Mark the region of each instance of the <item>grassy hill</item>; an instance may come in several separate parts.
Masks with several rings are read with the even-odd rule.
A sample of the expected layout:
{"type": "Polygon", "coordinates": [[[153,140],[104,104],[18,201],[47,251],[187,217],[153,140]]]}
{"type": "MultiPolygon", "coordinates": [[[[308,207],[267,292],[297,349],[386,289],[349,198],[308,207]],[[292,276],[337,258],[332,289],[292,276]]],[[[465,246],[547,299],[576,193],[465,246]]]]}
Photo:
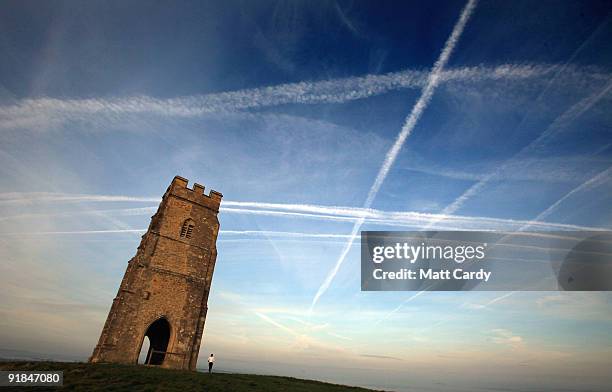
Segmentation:
{"type": "Polygon", "coordinates": [[[153,367],[132,365],[45,362],[0,362],[0,370],[64,370],[64,387],[34,387],[28,388],[20,387],[8,388],[3,386],[2,390],[21,392],[25,390],[46,391],[111,391],[150,392],[172,391],[225,392],[257,391],[268,392],[282,391],[315,392],[361,392],[372,391],[367,389],[286,377],[225,373],[215,373],[211,375],[205,373],[164,369],[153,367]]]}

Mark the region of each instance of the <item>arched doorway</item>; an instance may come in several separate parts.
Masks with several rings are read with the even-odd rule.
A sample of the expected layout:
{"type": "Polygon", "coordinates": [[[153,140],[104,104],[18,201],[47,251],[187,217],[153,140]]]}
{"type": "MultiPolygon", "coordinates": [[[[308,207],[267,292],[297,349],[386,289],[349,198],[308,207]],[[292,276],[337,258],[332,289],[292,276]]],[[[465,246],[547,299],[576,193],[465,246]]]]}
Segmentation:
{"type": "Polygon", "coordinates": [[[149,341],[149,348],[144,363],[151,365],[161,365],[164,361],[170,337],[170,323],[164,318],[160,318],[151,324],[148,328],[143,338],[143,344],[146,337],[149,341]]]}

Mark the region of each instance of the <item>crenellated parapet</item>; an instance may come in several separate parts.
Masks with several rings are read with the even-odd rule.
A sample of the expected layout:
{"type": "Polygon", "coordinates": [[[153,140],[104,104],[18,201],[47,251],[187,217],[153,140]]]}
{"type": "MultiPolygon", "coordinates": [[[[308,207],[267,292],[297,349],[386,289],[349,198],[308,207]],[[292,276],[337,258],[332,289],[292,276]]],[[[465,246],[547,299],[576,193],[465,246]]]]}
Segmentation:
{"type": "Polygon", "coordinates": [[[195,183],[193,184],[193,188],[188,188],[188,180],[180,176],[175,176],[164,195],[164,200],[167,196],[171,195],[188,200],[199,205],[201,205],[218,212],[223,194],[212,189],[207,196],[204,192],[205,186],[195,183]]]}

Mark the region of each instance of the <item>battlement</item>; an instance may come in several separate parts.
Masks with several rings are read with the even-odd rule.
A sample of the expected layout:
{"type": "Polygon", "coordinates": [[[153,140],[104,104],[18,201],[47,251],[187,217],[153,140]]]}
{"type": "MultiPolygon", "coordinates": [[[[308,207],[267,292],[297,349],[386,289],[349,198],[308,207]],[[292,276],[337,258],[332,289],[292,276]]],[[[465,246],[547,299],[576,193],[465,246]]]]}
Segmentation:
{"type": "Polygon", "coordinates": [[[192,189],[188,187],[188,180],[182,177],[177,175],[172,181],[164,197],[171,194],[183,198],[212,209],[218,211],[223,196],[221,193],[214,190],[210,190],[209,195],[204,194],[205,186],[194,182],[192,189]]]}

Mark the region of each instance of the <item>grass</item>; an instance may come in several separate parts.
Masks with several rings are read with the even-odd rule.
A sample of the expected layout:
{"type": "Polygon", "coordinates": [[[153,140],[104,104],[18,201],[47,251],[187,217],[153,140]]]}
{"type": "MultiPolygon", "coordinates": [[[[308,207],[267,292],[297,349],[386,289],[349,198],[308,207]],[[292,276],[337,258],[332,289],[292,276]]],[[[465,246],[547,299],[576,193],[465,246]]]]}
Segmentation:
{"type": "Polygon", "coordinates": [[[38,370],[43,371],[62,370],[64,374],[64,387],[2,387],[3,391],[19,391],[32,390],[37,392],[41,391],[113,391],[148,392],[177,391],[186,392],[190,391],[207,392],[258,392],[292,391],[303,392],[361,392],[372,391],[367,389],[288,377],[224,373],[215,373],[211,375],[205,373],[177,370],[172,370],[139,365],[100,364],[49,362],[0,362],[0,370],[10,370],[29,371],[38,370]]]}

